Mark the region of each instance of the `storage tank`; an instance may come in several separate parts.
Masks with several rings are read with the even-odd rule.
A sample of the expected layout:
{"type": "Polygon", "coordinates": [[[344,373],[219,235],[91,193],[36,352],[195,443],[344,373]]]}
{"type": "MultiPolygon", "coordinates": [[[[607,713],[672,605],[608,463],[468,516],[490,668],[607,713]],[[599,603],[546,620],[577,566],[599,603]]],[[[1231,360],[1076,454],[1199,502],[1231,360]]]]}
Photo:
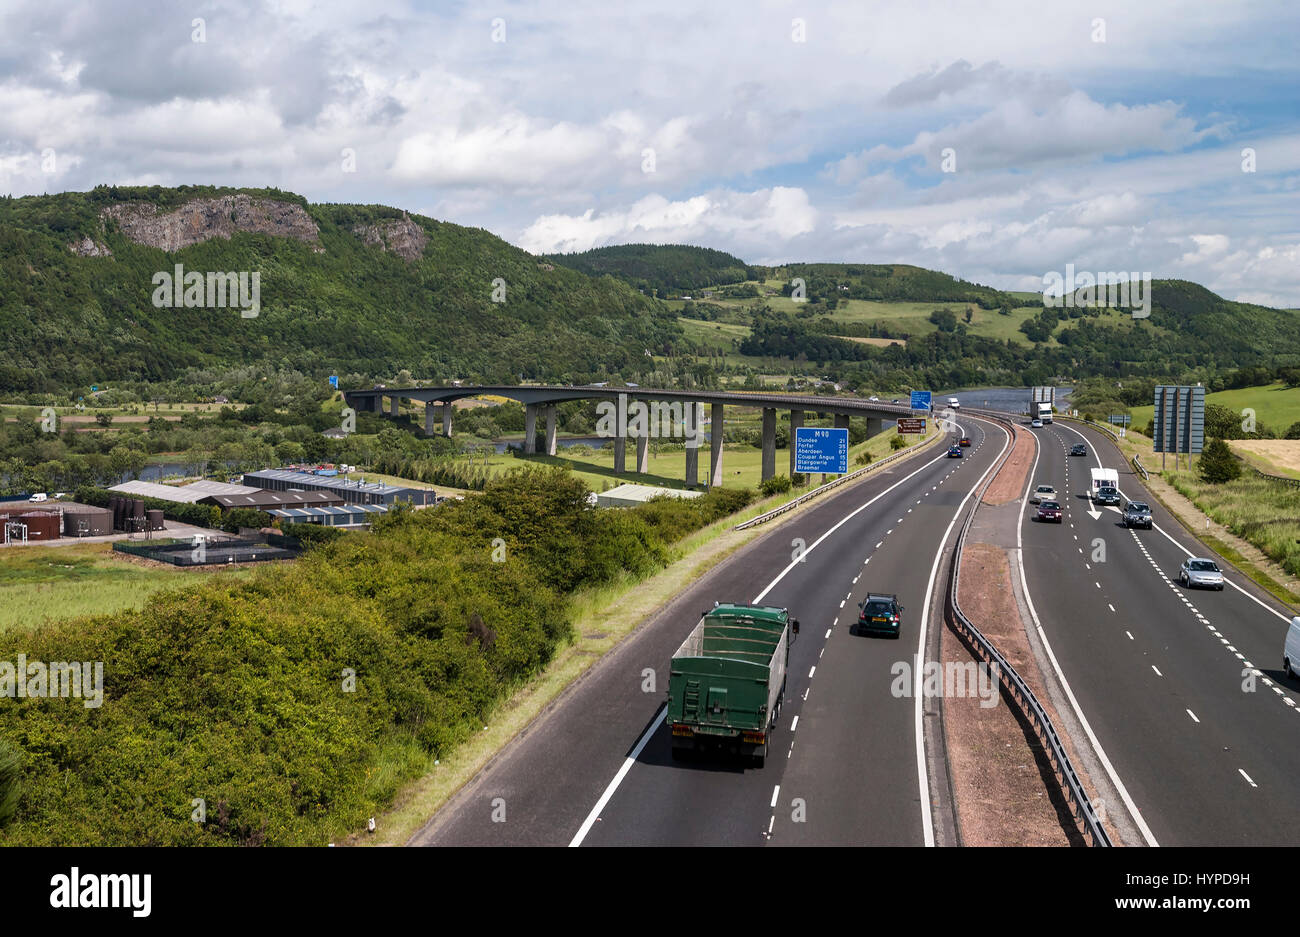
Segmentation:
{"type": "Polygon", "coordinates": [[[123,498],[114,495],[110,500],[110,508],[112,512],[112,523],[114,530],[123,530],[123,525],[122,521],[123,515],[123,498]]]}
{"type": "Polygon", "coordinates": [[[27,542],[57,540],[60,536],[61,516],[56,512],[30,511],[25,513],[11,515],[9,519],[27,525],[27,542]]]}
{"type": "Polygon", "coordinates": [[[113,515],[110,509],[72,503],[62,505],[63,518],[62,531],[64,537],[103,536],[113,533],[113,515]]]}
{"type": "Polygon", "coordinates": [[[130,503],[130,510],[127,529],[134,532],[143,530],[146,519],[145,507],[143,499],[133,499],[130,503]]]}
{"type": "Polygon", "coordinates": [[[161,531],[165,529],[164,522],[164,512],[159,509],[151,509],[146,512],[147,522],[147,529],[151,531],[161,531]]]}

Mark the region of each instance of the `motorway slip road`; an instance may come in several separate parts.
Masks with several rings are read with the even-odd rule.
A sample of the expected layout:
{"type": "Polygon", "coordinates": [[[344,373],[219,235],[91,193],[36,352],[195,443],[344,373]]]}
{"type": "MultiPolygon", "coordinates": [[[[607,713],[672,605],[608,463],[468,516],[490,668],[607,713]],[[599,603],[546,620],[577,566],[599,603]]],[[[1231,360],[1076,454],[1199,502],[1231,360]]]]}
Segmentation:
{"type": "Polygon", "coordinates": [[[1091,429],[1056,422],[1039,430],[1040,455],[1028,485],[1054,484],[1066,513],[1063,525],[1033,523],[1033,505],[1025,505],[1022,519],[1023,563],[1030,599],[1059,667],[1133,806],[1108,803],[1105,810],[1135,813],[1142,841],[1150,845],[1293,845],[1300,820],[1300,706],[1300,685],[1282,674],[1282,645],[1291,614],[1242,575],[1223,564],[1228,583],[1223,592],[1185,589],[1177,583],[1177,570],[1186,556],[1210,554],[1153,498],[1107,437],[1091,429]],[[1086,499],[1091,467],[1116,468],[1125,499],[1146,501],[1153,509],[1154,530],[1125,530],[1117,507],[1096,508],[1086,499]],[[1068,457],[1069,447],[1086,441],[1088,457],[1068,457]]]}
{"type": "MultiPolygon", "coordinates": [[[[960,506],[1007,445],[1007,433],[993,423],[961,417],[959,434],[972,437],[963,459],[948,459],[941,447],[826,496],[716,566],[580,679],[437,814],[411,841],[412,845],[742,845],[785,844],[923,845],[931,840],[928,794],[923,798],[917,731],[921,719],[915,699],[890,695],[896,661],[914,666],[928,589],[942,590],[936,558],[960,506]],[[714,600],[784,605],[803,627],[792,648],[786,695],[765,768],[725,759],[672,760],[663,714],[671,655],[714,600]],[[905,609],[900,640],[849,635],[859,601],[870,591],[896,592],[905,609]],[[655,675],[655,692],[643,692],[648,673],[655,675]],[[803,561],[793,560],[801,539],[803,561]]],[[[942,626],[932,615],[926,627],[942,626]]]]}

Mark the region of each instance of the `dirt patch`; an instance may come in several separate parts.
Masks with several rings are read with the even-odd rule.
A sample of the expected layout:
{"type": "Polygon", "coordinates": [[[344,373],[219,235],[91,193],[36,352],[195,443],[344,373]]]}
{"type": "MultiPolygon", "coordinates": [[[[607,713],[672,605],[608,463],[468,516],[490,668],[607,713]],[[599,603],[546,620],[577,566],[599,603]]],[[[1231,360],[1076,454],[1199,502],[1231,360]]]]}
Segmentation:
{"type": "Polygon", "coordinates": [[[866,344],[878,347],[887,347],[891,345],[895,345],[906,346],[906,339],[852,336],[835,336],[835,337],[862,344],[866,344]]]}
{"type": "MultiPolygon", "coordinates": [[[[966,695],[955,694],[951,674],[946,673],[943,718],[948,762],[963,846],[1063,846],[1072,844],[1061,822],[1064,806],[1047,776],[1046,756],[1035,737],[1028,736],[1009,700],[998,693],[995,706],[987,706],[990,695],[971,694],[968,680],[966,695]]],[[[986,544],[967,544],[963,551],[960,595],[963,610],[1021,674],[1036,670],[1013,595],[1009,562],[1003,550],[986,544]]],[[[941,633],[940,654],[942,661],[966,664],[979,661],[955,632],[946,627],[941,633]]]]}
{"type": "Polygon", "coordinates": [[[1036,454],[1036,438],[1033,434],[1013,425],[1012,430],[1014,437],[1013,447],[1003,466],[988,487],[982,499],[983,503],[994,505],[1006,504],[1022,496],[1028,474],[1032,467],[1036,454]]]}

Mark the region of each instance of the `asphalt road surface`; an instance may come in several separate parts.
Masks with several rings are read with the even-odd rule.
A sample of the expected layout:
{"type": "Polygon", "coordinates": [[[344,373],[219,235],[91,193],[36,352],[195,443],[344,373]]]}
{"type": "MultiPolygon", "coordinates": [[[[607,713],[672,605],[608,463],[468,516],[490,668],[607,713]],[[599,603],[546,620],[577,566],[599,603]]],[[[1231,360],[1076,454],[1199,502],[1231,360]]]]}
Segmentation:
{"type": "Polygon", "coordinates": [[[1022,524],[1024,574],[1034,610],[1062,673],[1131,803],[1103,805],[1106,812],[1135,811],[1145,840],[1151,845],[1294,844],[1300,817],[1300,687],[1282,674],[1282,647],[1289,620],[1285,609],[1238,573],[1225,568],[1229,583],[1222,592],[1186,589],[1177,583],[1178,567],[1187,556],[1207,553],[1141,485],[1141,480],[1103,433],[1055,422],[1036,431],[1040,453],[1029,483],[1054,485],[1066,514],[1061,526],[1033,521],[1034,506],[1025,503],[1022,524]],[[1118,507],[1094,508],[1085,497],[1092,467],[1116,468],[1124,496],[1152,506],[1154,530],[1124,529],[1118,507]],[[1069,457],[1069,447],[1082,441],[1089,447],[1088,457],[1069,457]]]}
{"type": "Polygon", "coordinates": [[[745,845],[790,844],[920,845],[928,841],[928,797],[923,811],[918,707],[910,694],[895,694],[901,666],[914,667],[923,608],[939,550],[963,501],[1007,445],[1007,433],[993,424],[962,416],[960,426],[973,442],[963,459],[948,459],[943,446],[824,497],[805,512],[748,545],[702,577],[580,679],[437,814],[411,842],[417,845],[745,845]],[[786,698],[764,768],[724,758],[673,761],[663,715],[671,655],[714,600],[784,605],[803,627],[791,649],[786,698]],[[849,635],[859,602],[869,590],[896,593],[905,610],[899,640],[849,635]],[[653,674],[655,689],[643,689],[653,674]]]}

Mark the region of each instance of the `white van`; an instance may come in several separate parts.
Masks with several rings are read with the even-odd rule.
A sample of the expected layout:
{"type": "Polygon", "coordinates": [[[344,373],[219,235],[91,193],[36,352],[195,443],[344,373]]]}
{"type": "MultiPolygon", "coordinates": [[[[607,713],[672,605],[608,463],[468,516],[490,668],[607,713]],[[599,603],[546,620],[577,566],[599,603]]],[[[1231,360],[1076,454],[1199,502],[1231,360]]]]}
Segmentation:
{"type": "Polygon", "coordinates": [[[1296,667],[1300,667],[1300,616],[1292,618],[1284,643],[1283,661],[1284,665],[1284,670],[1288,677],[1293,677],[1297,675],[1296,667]]]}
{"type": "Polygon", "coordinates": [[[42,492],[33,494],[30,498],[29,501],[33,503],[48,501],[48,495],[42,492]]]}
{"type": "Polygon", "coordinates": [[[951,409],[960,409],[960,403],[957,397],[949,397],[947,401],[947,406],[951,409]]]}

